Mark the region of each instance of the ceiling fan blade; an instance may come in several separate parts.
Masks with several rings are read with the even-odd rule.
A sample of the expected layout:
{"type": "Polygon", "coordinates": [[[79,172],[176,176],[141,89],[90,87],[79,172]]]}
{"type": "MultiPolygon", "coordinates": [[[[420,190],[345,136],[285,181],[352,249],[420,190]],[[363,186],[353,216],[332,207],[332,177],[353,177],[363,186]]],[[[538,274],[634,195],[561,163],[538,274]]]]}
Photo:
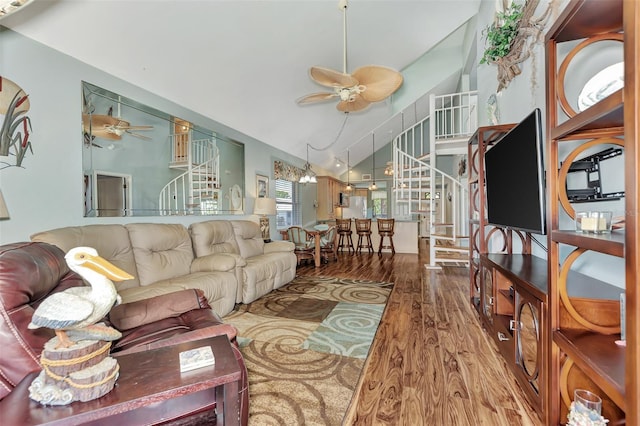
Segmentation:
{"type": "Polygon", "coordinates": [[[299,104],[306,104],[320,102],[328,100],[338,96],[336,93],[322,92],[318,92],[320,93],[315,93],[304,96],[295,101],[299,104]]]}
{"type": "Polygon", "coordinates": [[[360,95],[356,94],[353,101],[340,101],[336,107],[339,111],[344,112],[353,112],[360,111],[366,108],[370,105],[370,102],[366,100],[360,95]]]}
{"type": "Polygon", "coordinates": [[[130,135],[137,138],[150,141],[152,138],[139,134],[126,130],[126,134],[130,135]]]}
{"type": "Polygon", "coordinates": [[[351,87],[359,84],[357,79],[350,75],[326,68],[318,67],[311,67],[310,71],[310,75],[313,80],[319,84],[329,87],[351,87]]]}
{"type": "Polygon", "coordinates": [[[116,133],[110,131],[105,129],[95,129],[95,127],[92,131],[91,135],[94,137],[99,138],[110,140],[121,140],[121,136],[116,133]]]}
{"type": "Polygon", "coordinates": [[[152,130],[153,128],[153,126],[141,125],[143,126],[117,126],[120,127],[121,129],[128,130],[152,130]]]}
{"type": "Polygon", "coordinates": [[[352,75],[357,78],[361,85],[367,88],[359,94],[365,99],[370,102],[378,102],[384,100],[392,94],[399,88],[403,81],[402,74],[392,69],[380,66],[372,65],[359,68],[352,75]]]}
{"type": "Polygon", "coordinates": [[[107,115],[91,114],[83,114],[82,118],[85,131],[88,131],[90,124],[94,131],[97,128],[103,128],[107,126],[117,125],[121,121],[117,119],[107,115]]]}

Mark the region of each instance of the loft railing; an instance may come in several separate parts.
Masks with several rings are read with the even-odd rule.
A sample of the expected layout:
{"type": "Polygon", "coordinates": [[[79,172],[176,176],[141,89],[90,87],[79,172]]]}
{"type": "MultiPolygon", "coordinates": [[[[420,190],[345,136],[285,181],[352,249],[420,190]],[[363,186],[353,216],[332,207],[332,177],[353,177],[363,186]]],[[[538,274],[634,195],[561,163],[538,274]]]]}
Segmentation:
{"type": "Polygon", "coordinates": [[[444,95],[430,95],[430,108],[431,114],[404,131],[395,138],[393,147],[394,187],[394,217],[403,218],[427,217],[430,242],[430,265],[435,267],[438,263],[460,261],[460,256],[447,256],[454,251],[463,252],[458,243],[468,238],[468,199],[466,186],[457,179],[435,168],[435,157],[441,153],[451,153],[466,154],[467,139],[475,132],[477,125],[477,93],[473,91],[444,95]]]}
{"type": "Polygon", "coordinates": [[[172,141],[171,159],[170,166],[182,168],[186,168],[186,171],[172,180],[164,186],[159,195],[159,208],[160,214],[192,214],[194,210],[206,213],[212,213],[218,209],[219,197],[219,153],[214,139],[200,139],[185,143],[184,134],[177,134],[170,137],[172,141]]]}

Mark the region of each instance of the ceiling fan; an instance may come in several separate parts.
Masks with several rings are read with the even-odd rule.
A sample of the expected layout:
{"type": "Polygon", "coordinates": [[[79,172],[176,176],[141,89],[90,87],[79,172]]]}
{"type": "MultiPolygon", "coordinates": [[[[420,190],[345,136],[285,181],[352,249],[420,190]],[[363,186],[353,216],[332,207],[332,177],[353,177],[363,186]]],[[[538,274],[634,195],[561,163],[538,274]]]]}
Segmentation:
{"type": "Polygon", "coordinates": [[[85,133],[90,133],[92,136],[112,140],[120,140],[125,133],[135,137],[146,140],[152,140],[148,137],[135,132],[139,131],[150,130],[154,128],[151,126],[133,126],[127,121],[107,115],[91,114],[83,114],[83,128],[85,133]]]}
{"type": "Polygon", "coordinates": [[[307,95],[298,99],[297,103],[302,105],[330,100],[336,98],[340,100],[336,107],[341,112],[353,112],[365,109],[372,103],[384,100],[396,91],[403,82],[403,76],[398,72],[386,67],[374,65],[364,66],[357,69],[351,74],[347,74],[347,42],[346,19],[347,0],[339,0],[339,7],[343,12],[343,26],[344,44],[343,71],[341,72],[326,68],[314,66],[310,68],[310,75],[313,80],[321,85],[332,88],[334,92],[320,92],[307,95]]]}

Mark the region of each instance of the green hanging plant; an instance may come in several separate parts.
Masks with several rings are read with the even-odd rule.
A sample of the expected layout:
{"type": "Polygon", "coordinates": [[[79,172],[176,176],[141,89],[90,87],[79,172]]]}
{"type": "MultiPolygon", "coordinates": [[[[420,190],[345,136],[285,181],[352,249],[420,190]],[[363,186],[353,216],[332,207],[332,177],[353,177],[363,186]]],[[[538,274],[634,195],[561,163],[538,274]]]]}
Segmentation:
{"type": "Polygon", "coordinates": [[[489,63],[493,63],[506,56],[510,53],[514,41],[519,31],[519,24],[523,14],[523,5],[512,3],[510,7],[503,12],[497,14],[497,20],[482,31],[486,41],[485,45],[488,45],[485,50],[483,56],[480,61],[480,64],[489,63]]]}

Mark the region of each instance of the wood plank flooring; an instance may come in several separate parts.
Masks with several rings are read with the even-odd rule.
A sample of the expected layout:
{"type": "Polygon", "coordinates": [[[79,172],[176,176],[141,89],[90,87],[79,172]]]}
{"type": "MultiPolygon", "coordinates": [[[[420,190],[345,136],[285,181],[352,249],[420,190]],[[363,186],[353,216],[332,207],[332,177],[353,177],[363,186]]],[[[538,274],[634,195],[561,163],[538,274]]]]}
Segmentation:
{"type": "Polygon", "coordinates": [[[298,266],[298,275],[346,277],[394,282],[394,288],[381,322],[364,370],[344,421],[345,425],[538,425],[543,424],[526,399],[493,343],[482,329],[468,299],[468,268],[449,267],[442,270],[427,270],[424,266],[428,252],[425,240],[421,240],[420,254],[358,254],[339,253],[338,261],[332,261],[317,268],[312,265],[298,266]]]}

